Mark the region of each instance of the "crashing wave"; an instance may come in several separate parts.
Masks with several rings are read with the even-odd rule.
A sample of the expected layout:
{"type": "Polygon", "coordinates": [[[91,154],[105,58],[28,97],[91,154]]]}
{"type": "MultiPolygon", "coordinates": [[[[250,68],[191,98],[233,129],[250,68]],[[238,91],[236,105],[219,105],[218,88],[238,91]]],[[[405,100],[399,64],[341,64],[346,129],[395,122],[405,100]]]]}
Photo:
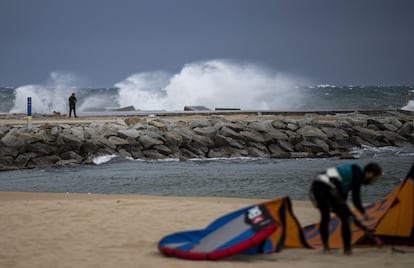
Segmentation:
{"type": "Polygon", "coordinates": [[[363,144],[361,148],[354,148],[354,149],[351,153],[357,158],[375,158],[394,155],[403,156],[414,156],[414,148],[406,148],[390,146],[380,147],[373,147],[364,145],[363,144]]]}
{"type": "Polygon", "coordinates": [[[114,158],[118,157],[118,155],[113,154],[111,155],[106,155],[100,156],[93,158],[93,163],[97,165],[103,164],[108,162],[112,160],[114,158]]]}

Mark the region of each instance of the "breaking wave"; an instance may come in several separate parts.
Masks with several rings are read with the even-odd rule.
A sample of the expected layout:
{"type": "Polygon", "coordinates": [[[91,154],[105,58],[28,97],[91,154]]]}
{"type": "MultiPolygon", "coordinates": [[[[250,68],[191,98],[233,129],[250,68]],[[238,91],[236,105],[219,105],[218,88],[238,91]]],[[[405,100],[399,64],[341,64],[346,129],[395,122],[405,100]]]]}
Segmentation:
{"type": "Polygon", "coordinates": [[[150,72],[135,74],[114,85],[119,89],[119,103],[120,107],[132,106],[141,110],[182,110],[184,106],[205,106],[209,108],[215,108],[219,107],[262,110],[275,109],[285,109],[294,108],[299,105],[306,96],[299,92],[298,85],[302,84],[303,79],[279,73],[273,72],[255,64],[242,64],[224,60],[213,60],[209,61],[186,64],[179,73],[173,75],[163,72],[150,72]]]}

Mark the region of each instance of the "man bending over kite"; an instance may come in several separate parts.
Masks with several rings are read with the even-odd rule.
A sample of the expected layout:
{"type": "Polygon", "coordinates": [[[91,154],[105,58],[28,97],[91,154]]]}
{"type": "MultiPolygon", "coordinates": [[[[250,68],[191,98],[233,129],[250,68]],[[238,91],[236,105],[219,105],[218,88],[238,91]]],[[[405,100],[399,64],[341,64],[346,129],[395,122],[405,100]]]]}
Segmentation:
{"type": "Polygon", "coordinates": [[[331,211],[337,214],[342,223],[341,233],[344,246],[344,253],[348,255],[352,254],[351,243],[352,237],[351,226],[352,222],[366,232],[372,232],[355,217],[346,203],[349,191],[352,191],[352,198],[354,206],[367,218],[365,211],[361,203],[360,190],[362,185],[369,185],[375,182],[382,173],[381,167],[375,163],[369,163],[364,167],[358,164],[352,163],[336,166],[338,167],[328,168],[324,173],[320,174],[312,181],[310,189],[310,198],[314,204],[319,210],[321,215],[320,228],[321,239],[323,243],[324,251],[329,251],[329,246],[328,241],[329,235],[328,231],[331,211]]]}

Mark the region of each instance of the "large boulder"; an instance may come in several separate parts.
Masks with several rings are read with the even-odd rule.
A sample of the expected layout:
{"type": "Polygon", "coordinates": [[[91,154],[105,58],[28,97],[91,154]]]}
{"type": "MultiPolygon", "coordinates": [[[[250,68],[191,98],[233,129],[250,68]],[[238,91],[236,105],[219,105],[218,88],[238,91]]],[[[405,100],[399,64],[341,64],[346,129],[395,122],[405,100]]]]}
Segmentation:
{"type": "Polygon", "coordinates": [[[117,133],[120,138],[135,138],[139,137],[140,133],[138,130],[134,129],[119,129],[117,133]]]}
{"type": "Polygon", "coordinates": [[[139,117],[129,117],[124,120],[127,125],[130,126],[136,125],[137,123],[141,122],[141,118],[139,117]]]}
{"type": "Polygon", "coordinates": [[[55,144],[49,144],[40,142],[36,142],[36,143],[27,144],[25,147],[25,151],[28,152],[33,152],[37,154],[39,156],[44,155],[48,155],[56,153],[57,149],[58,149],[55,144]]]}
{"type": "Polygon", "coordinates": [[[289,140],[292,144],[296,144],[300,142],[301,140],[302,142],[302,136],[299,134],[293,131],[287,130],[285,132],[288,136],[289,140]]]}
{"type": "Polygon", "coordinates": [[[335,145],[333,146],[337,147],[333,149],[344,151],[351,151],[354,147],[355,146],[352,142],[351,140],[342,140],[344,141],[338,140],[340,141],[335,141],[335,145]]]}
{"type": "Polygon", "coordinates": [[[131,154],[127,151],[124,149],[120,147],[118,148],[117,149],[118,155],[123,158],[129,159],[133,158],[131,154]]]}
{"type": "Polygon", "coordinates": [[[223,136],[228,137],[235,139],[243,139],[243,137],[237,132],[231,128],[226,126],[224,126],[219,130],[219,134],[223,136]]]}
{"type": "Polygon", "coordinates": [[[156,150],[154,149],[148,149],[150,150],[146,150],[142,151],[143,154],[145,158],[154,159],[152,160],[163,159],[167,157],[156,150]]]}
{"type": "Polygon", "coordinates": [[[293,152],[294,150],[294,146],[287,140],[277,140],[277,143],[280,147],[281,148],[285,151],[289,152],[293,152]]]}
{"type": "Polygon", "coordinates": [[[370,147],[374,147],[375,146],[371,143],[358,136],[351,136],[350,139],[351,142],[355,145],[359,147],[366,146],[370,147]]]}
{"type": "Polygon", "coordinates": [[[303,141],[299,144],[302,146],[304,152],[310,153],[314,153],[314,154],[322,152],[327,152],[329,151],[329,147],[326,143],[325,145],[316,143],[317,142],[303,141]]]}
{"type": "Polygon", "coordinates": [[[295,131],[299,128],[298,124],[295,122],[286,122],[286,127],[288,130],[295,131]]]}
{"type": "Polygon", "coordinates": [[[38,139],[36,140],[47,142],[53,141],[56,139],[55,136],[51,135],[49,130],[46,129],[46,130],[38,128],[34,128],[26,131],[38,139]]]}
{"type": "Polygon", "coordinates": [[[272,144],[268,146],[268,148],[270,153],[270,157],[275,158],[289,158],[290,156],[290,154],[282,149],[281,147],[276,144],[272,144]]]}
{"type": "Polygon", "coordinates": [[[174,128],[173,128],[172,132],[174,132],[181,136],[182,138],[182,143],[186,144],[191,142],[193,138],[194,133],[191,129],[185,128],[176,127],[174,128]]]}
{"type": "Polygon", "coordinates": [[[325,141],[329,138],[328,137],[323,131],[318,128],[311,126],[307,125],[297,130],[297,133],[301,135],[305,140],[310,140],[314,138],[318,138],[325,141]]]}
{"type": "Polygon", "coordinates": [[[11,147],[17,147],[24,146],[31,143],[40,141],[41,139],[36,135],[31,133],[27,133],[23,130],[15,129],[11,129],[8,133],[4,135],[1,141],[4,145],[11,147]]]}
{"type": "Polygon", "coordinates": [[[204,146],[199,145],[201,144],[196,144],[193,142],[190,143],[185,145],[184,144],[184,149],[185,148],[192,152],[196,155],[197,155],[197,158],[204,158],[208,152],[209,150],[209,148],[204,146]]]}
{"type": "Polygon", "coordinates": [[[167,131],[169,132],[166,132],[164,137],[165,139],[165,144],[169,146],[180,146],[183,142],[183,137],[176,132],[172,131],[167,131]]]}
{"type": "Polygon", "coordinates": [[[233,147],[233,149],[230,155],[230,157],[234,158],[237,157],[247,157],[248,155],[248,151],[245,149],[237,149],[233,147]]]}
{"type": "Polygon", "coordinates": [[[388,117],[384,118],[368,118],[366,123],[376,125],[379,129],[384,130],[386,130],[395,131],[391,129],[398,129],[402,127],[403,125],[397,118],[393,117],[388,117]],[[392,128],[390,129],[387,128],[392,128]]]}
{"type": "Polygon", "coordinates": [[[247,129],[247,127],[246,122],[242,121],[232,121],[234,122],[226,123],[225,124],[226,127],[231,129],[237,132],[239,132],[247,129]]]}
{"type": "Polygon", "coordinates": [[[24,168],[26,167],[28,162],[32,159],[37,157],[37,154],[33,152],[28,152],[30,153],[19,154],[13,162],[13,165],[20,168],[24,168]]]}
{"type": "MultiPolygon", "coordinates": [[[[84,138],[87,139],[92,139],[97,136],[102,135],[103,131],[101,131],[97,128],[94,128],[89,126],[85,126],[84,129],[84,138]]],[[[56,130],[56,131],[58,135],[61,131],[60,130],[56,130]]]]}
{"type": "Polygon", "coordinates": [[[250,146],[247,149],[250,147],[254,147],[265,153],[268,153],[269,152],[267,146],[263,145],[265,144],[259,143],[250,142],[248,145],[250,146]]]}
{"type": "Polygon", "coordinates": [[[61,151],[70,150],[74,150],[79,151],[83,143],[84,142],[77,137],[70,134],[68,134],[61,132],[63,133],[60,133],[56,140],[56,144],[59,145],[60,152],[61,151]]]}
{"type": "Polygon", "coordinates": [[[63,152],[60,156],[62,160],[69,160],[71,159],[76,161],[70,163],[81,163],[83,159],[84,158],[75,152],[73,151],[65,151],[67,152],[63,152]]]}
{"type": "Polygon", "coordinates": [[[349,117],[345,119],[353,126],[355,126],[366,127],[367,125],[367,119],[363,118],[357,118],[349,117]]]}
{"type": "Polygon", "coordinates": [[[19,153],[23,153],[25,152],[24,147],[18,147],[20,148],[6,146],[0,143],[0,158],[4,158],[5,157],[10,156],[13,158],[15,158],[19,153]]]}
{"type": "Polygon", "coordinates": [[[128,145],[129,143],[130,142],[126,139],[121,138],[116,136],[111,136],[107,138],[109,143],[114,144],[116,148],[117,147],[119,146],[128,145]]]}
{"type": "Polygon", "coordinates": [[[193,135],[193,139],[191,143],[201,146],[206,147],[212,147],[214,144],[213,140],[211,138],[204,136],[198,135],[194,134],[196,135],[193,135]]]}
{"type": "Polygon", "coordinates": [[[279,130],[274,130],[268,133],[268,135],[269,135],[275,140],[289,140],[289,136],[284,132],[279,130]]]}
{"type": "Polygon", "coordinates": [[[395,146],[400,147],[413,147],[414,145],[414,144],[410,143],[409,141],[401,140],[397,139],[399,140],[395,140],[393,143],[395,146]]]}
{"type": "Polygon", "coordinates": [[[88,155],[92,155],[96,153],[99,148],[100,148],[102,143],[100,143],[94,140],[86,140],[81,146],[80,151],[80,155],[84,156],[88,155]]]}
{"type": "MultiPolygon", "coordinates": [[[[352,128],[356,131],[356,135],[368,141],[376,140],[380,139],[380,133],[377,131],[371,129],[365,128],[358,126],[356,126],[352,128]]],[[[373,144],[376,142],[370,142],[373,144]]]]}
{"type": "Polygon", "coordinates": [[[117,119],[115,123],[111,124],[117,129],[121,128],[125,128],[129,126],[128,125],[125,120],[121,119],[117,119]]]}
{"type": "Polygon", "coordinates": [[[168,156],[172,154],[173,153],[170,148],[163,144],[157,144],[159,145],[155,145],[151,148],[155,150],[156,150],[163,155],[168,156]]]}
{"type": "Polygon", "coordinates": [[[378,134],[383,136],[388,140],[392,142],[399,140],[402,141],[406,141],[408,140],[404,137],[395,132],[389,131],[379,131],[378,134]]]}
{"type": "Polygon", "coordinates": [[[273,128],[278,129],[284,129],[286,128],[286,124],[280,120],[275,120],[271,122],[273,123],[272,124],[273,128]]]}
{"type": "Polygon", "coordinates": [[[2,138],[10,129],[10,127],[2,126],[0,126],[0,138],[2,138]]]}
{"type": "MultiPolygon", "coordinates": [[[[132,158],[136,159],[137,158],[143,158],[142,150],[145,148],[137,141],[129,140],[129,143],[126,145],[118,146],[123,149],[130,154],[132,158]]],[[[154,147],[155,148],[157,145],[154,146],[154,147]]]]}
{"type": "Polygon", "coordinates": [[[230,137],[225,136],[221,135],[216,135],[213,139],[213,141],[216,147],[221,147],[228,146],[232,140],[232,138],[230,137]]]}
{"type": "Polygon", "coordinates": [[[249,156],[261,158],[268,158],[270,157],[270,153],[266,150],[267,151],[264,151],[255,147],[249,147],[247,148],[248,154],[249,156]]]}
{"type": "MultiPolygon", "coordinates": [[[[99,147],[98,150],[102,149],[103,148],[110,148],[112,150],[116,150],[117,145],[112,143],[104,136],[98,136],[93,139],[93,143],[95,143],[100,146],[99,147]]],[[[91,139],[90,141],[92,141],[91,139]]]]}
{"type": "Polygon", "coordinates": [[[261,143],[266,143],[267,140],[265,139],[264,135],[259,132],[254,130],[249,130],[251,131],[241,131],[240,134],[246,140],[250,142],[261,143]]]}
{"type": "Polygon", "coordinates": [[[21,168],[15,164],[14,158],[10,156],[5,156],[0,158],[0,171],[3,171],[16,169],[21,168]]]}
{"type": "Polygon", "coordinates": [[[62,131],[62,128],[59,126],[52,126],[50,129],[50,135],[55,136],[53,137],[57,137],[62,131]]]}
{"type": "Polygon", "coordinates": [[[271,120],[266,120],[264,121],[253,121],[248,123],[248,127],[256,131],[264,133],[270,133],[274,131],[275,131],[275,129],[272,124],[273,121],[271,120]]]}
{"type": "Polygon", "coordinates": [[[402,136],[405,137],[407,137],[413,133],[414,129],[414,124],[411,122],[406,122],[398,131],[397,133],[402,136]]]}
{"type": "Polygon", "coordinates": [[[329,146],[325,141],[318,138],[315,138],[311,141],[320,147],[321,149],[322,147],[323,152],[328,153],[329,151],[329,146]]]}
{"type": "Polygon", "coordinates": [[[113,125],[108,125],[106,123],[102,129],[100,128],[96,129],[97,133],[99,136],[103,136],[107,138],[107,137],[112,136],[116,136],[119,129],[114,128],[113,125]]]}
{"type": "Polygon", "coordinates": [[[200,158],[198,157],[200,156],[186,148],[180,148],[180,150],[178,154],[179,158],[182,159],[187,159],[200,158]]]}
{"type": "Polygon", "coordinates": [[[322,127],[321,130],[326,134],[329,139],[336,140],[348,140],[349,138],[349,136],[347,132],[342,129],[338,128],[328,127],[322,127]]]}
{"type": "Polygon", "coordinates": [[[215,136],[217,131],[216,132],[216,128],[211,126],[207,126],[209,127],[197,127],[192,130],[198,135],[206,136],[211,138],[215,136]]]}
{"type": "Polygon", "coordinates": [[[82,126],[75,126],[77,127],[72,127],[71,129],[72,135],[73,135],[80,139],[80,140],[84,140],[85,138],[84,130],[82,126]]]}
{"type": "Polygon", "coordinates": [[[229,157],[229,155],[224,148],[211,148],[208,153],[207,156],[209,158],[216,158],[229,157]]]}
{"type": "Polygon", "coordinates": [[[231,139],[231,140],[228,145],[231,147],[241,150],[244,150],[246,147],[246,142],[243,140],[239,140],[231,139]]]}
{"type": "Polygon", "coordinates": [[[204,119],[200,119],[198,120],[194,120],[190,122],[191,126],[193,129],[196,128],[205,128],[212,127],[212,124],[210,120],[204,119]]]}
{"type": "Polygon", "coordinates": [[[155,119],[157,120],[151,120],[148,124],[153,126],[157,128],[161,131],[165,132],[168,128],[169,123],[166,121],[159,119],[155,119]]]}
{"type": "Polygon", "coordinates": [[[382,130],[390,131],[395,132],[398,130],[398,127],[394,126],[396,125],[390,124],[384,123],[386,124],[382,124],[380,128],[382,130]]]}
{"type": "Polygon", "coordinates": [[[156,145],[159,145],[164,144],[164,141],[155,137],[148,135],[143,135],[138,138],[139,142],[141,143],[144,148],[144,149],[148,149],[156,145]]]}
{"type": "Polygon", "coordinates": [[[341,119],[336,122],[337,123],[337,127],[343,129],[348,128],[352,128],[353,124],[352,126],[352,123],[349,122],[344,119],[341,119]]]}
{"type": "Polygon", "coordinates": [[[51,155],[49,156],[44,156],[35,158],[31,158],[27,165],[28,168],[47,167],[55,166],[56,162],[60,161],[62,159],[56,155],[51,155]]]}

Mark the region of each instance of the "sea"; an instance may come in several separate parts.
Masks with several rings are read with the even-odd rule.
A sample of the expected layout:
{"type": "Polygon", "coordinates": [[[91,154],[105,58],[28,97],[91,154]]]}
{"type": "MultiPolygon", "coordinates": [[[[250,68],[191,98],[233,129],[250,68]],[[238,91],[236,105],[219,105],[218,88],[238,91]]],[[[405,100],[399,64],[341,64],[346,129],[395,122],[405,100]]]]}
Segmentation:
{"type": "MultiPolygon", "coordinates": [[[[90,113],[107,115],[114,109],[130,106],[139,111],[182,111],[184,106],[204,106],[209,108],[226,107],[264,111],[269,110],[289,111],[344,110],[374,109],[395,110],[399,109],[414,110],[414,103],[411,96],[414,91],[414,86],[352,86],[318,85],[306,86],[296,84],[297,80],[293,78],[261,71],[254,68],[230,66],[211,63],[200,66],[187,66],[179,73],[171,75],[163,72],[141,73],[132,75],[108,88],[86,88],[73,85],[61,74],[51,74],[51,79],[42,85],[33,84],[16,87],[0,87],[0,114],[26,113],[28,96],[32,98],[32,110],[34,114],[51,114],[53,110],[66,114],[68,109],[67,99],[73,91],[78,98],[77,109],[78,116],[82,117],[90,113]]],[[[0,172],[0,191],[43,192],[106,194],[140,194],[138,195],[225,197],[270,199],[285,196],[300,200],[307,200],[309,184],[315,175],[327,168],[352,161],[360,163],[377,162],[383,167],[384,174],[376,184],[362,189],[363,202],[372,202],[385,197],[405,176],[414,161],[414,148],[402,148],[390,147],[376,148],[365,147],[354,149],[355,161],[336,158],[316,159],[267,159],[253,158],[209,159],[192,159],[185,161],[174,159],[151,161],[139,159],[126,159],[116,155],[109,155],[96,158],[93,165],[81,165],[9,171],[0,172]]]]}

